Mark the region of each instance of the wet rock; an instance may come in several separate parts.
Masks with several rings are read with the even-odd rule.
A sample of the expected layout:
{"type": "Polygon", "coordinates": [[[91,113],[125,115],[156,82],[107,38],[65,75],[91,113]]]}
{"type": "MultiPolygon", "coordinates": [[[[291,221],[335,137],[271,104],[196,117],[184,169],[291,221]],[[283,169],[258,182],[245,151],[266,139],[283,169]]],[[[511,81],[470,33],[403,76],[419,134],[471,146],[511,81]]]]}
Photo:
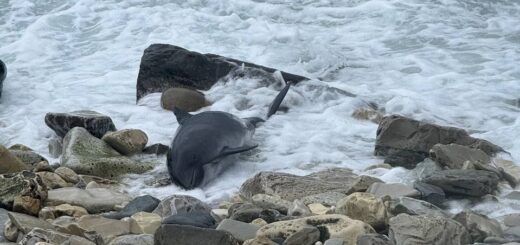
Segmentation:
{"type": "Polygon", "coordinates": [[[375,123],[379,123],[382,119],[383,118],[383,114],[380,112],[371,108],[358,108],[352,113],[352,117],[357,119],[360,120],[367,120],[371,121],[375,123]]]}
{"type": "Polygon", "coordinates": [[[283,245],[313,245],[320,240],[320,230],[317,228],[313,226],[307,226],[290,235],[284,242],[283,245]]]}
{"type": "Polygon", "coordinates": [[[352,194],[338,202],[335,212],[339,214],[342,214],[354,219],[363,221],[367,223],[376,229],[382,227],[386,224],[386,209],[384,204],[382,200],[369,193],[364,193],[358,192],[352,194]]]}
{"type": "Polygon", "coordinates": [[[140,235],[125,235],[114,238],[108,245],[154,245],[154,236],[149,234],[142,234],[140,235]]]}
{"type": "Polygon", "coordinates": [[[19,173],[14,174],[10,174],[0,175],[0,206],[4,207],[8,209],[12,209],[15,198],[21,196],[27,196],[31,197],[35,199],[44,200],[47,198],[47,189],[43,182],[39,176],[31,172],[24,171],[19,173]]]}
{"type": "Polygon", "coordinates": [[[357,245],[390,245],[392,244],[390,240],[387,236],[380,234],[364,234],[366,235],[359,236],[357,241],[357,245]]]}
{"type": "Polygon", "coordinates": [[[316,173],[306,176],[298,176],[290,174],[273,172],[261,172],[257,174],[252,178],[248,179],[242,186],[240,190],[240,195],[249,200],[253,195],[258,194],[278,195],[285,200],[291,201],[308,196],[326,192],[338,192],[347,195],[354,192],[361,191],[365,191],[373,182],[383,182],[379,179],[367,176],[356,176],[350,172],[342,171],[339,169],[334,169],[316,173]]]}
{"type": "Polygon", "coordinates": [[[146,145],[148,141],[148,137],[144,131],[137,129],[125,129],[120,131],[110,132],[106,133],[101,139],[105,142],[120,153],[124,155],[131,155],[139,153],[143,150],[146,145]]]}
{"type": "Polygon", "coordinates": [[[441,165],[447,167],[451,169],[462,169],[466,161],[473,162],[480,162],[485,164],[490,163],[490,157],[484,152],[482,150],[471,148],[470,147],[456,144],[449,144],[445,145],[441,144],[436,144],[431,148],[430,153],[430,158],[434,160],[441,165]]]}
{"type": "Polygon", "coordinates": [[[88,211],[85,208],[77,206],[73,206],[68,204],[63,204],[53,207],[46,207],[41,210],[40,209],[39,215],[38,215],[40,219],[55,219],[62,216],[80,217],[86,215],[88,215],[88,211]]]}
{"type": "Polygon", "coordinates": [[[429,184],[437,186],[444,190],[445,193],[449,194],[479,197],[493,193],[497,188],[499,179],[497,175],[491,172],[480,170],[444,170],[442,171],[435,172],[429,175],[424,179],[422,181],[429,184]]]}
{"type": "Polygon", "coordinates": [[[502,151],[503,149],[487,141],[470,137],[466,131],[458,128],[441,126],[411,119],[396,115],[392,115],[383,118],[379,125],[377,132],[375,150],[375,155],[385,157],[385,163],[389,163],[393,166],[401,166],[409,169],[414,168],[416,164],[424,160],[429,154],[430,149],[437,144],[449,144],[454,143],[482,150],[489,155],[502,151]]]}
{"type": "Polygon", "coordinates": [[[395,217],[391,218],[389,222],[389,238],[392,240],[394,244],[436,244],[440,245],[449,244],[457,245],[468,244],[470,243],[470,237],[464,226],[457,222],[448,218],[443,217],[416,215],[412,216],[407,214],[400,214],[395,217]]]}
{"type": "Polygon", "coordinates": [[[28,196],[18,196],[14,198],[13,207],[13,211],[16,212],[27,214],[34,216],[38,215],[38,213],[40,210],[42,205],[42,201],[39,199],[28,196]]]}
{"type": "Polygon", "coordinates": [[[7,222],[9,222],[9,218],[7,214],[8,212],[7,210],[0,208],[0,243],[3,242],[7,241],[6,240],[4,237],[4,230],[7,222]]]}
{"type": "Polygon", "coordinates": [[[9,220],[8,221],[2,224],[3,226],[4,224],[4,229],[2,229],[3,235],[4,236],[5,240],[9,241],[14,242],[16,241],[20,233],[18,228],[9,220]]]}
{"type": "Polygon", "coordinates": [[[512,213],[514,214],[509,214],[505,216],[503,222],[505,226],[510,227],[520,226],[520,213],[512,213]]]}
{"type": "Polygon", "coordinates": [[[25,234],[29,233],[32,229],[37,228],[45,229],[49,229],[53,230],[53,225],[43,220],[41,220],[33,216],[31,216],[26,214],[11,212],[9,212],[8,215],[11,222],[16,228],[25,234]]]}
{"type": "Polygon", "coordinates": [[[507,228],[504,232],[505,237],[506,237],[512,240],[520,240],[520,226],[514,226],[516,227],[511,227],[507,228]]]}
{"type": "Polygon", "coordinates": [[[92,175],[109,178],[113,178],[124,174],[133,173],[143,173],[153,168],[149,163],[140,163],[130,159],[121,155],[102,140],[94,137],[83,128],[77,127],[70,130],[64,139],[63,144],[63,153],[61,159],[61,166],[68,167],[79,174],[83,174],[92,175]]]}
{"type": "Polygon", "coordinates": [[[37,172],[36,174],[40,176],[43,182],[47,187],[49,189],[55,189],[67,187],[71,187],[73,185],[72,184],[67,182],[61,178],[58,174],[51,172],[37,172]]]}
{"type": "Polygon", "coordinates": [[[80,179],[78,175],[71,169],[66,167],[59,167],[53,172],[58,175],[64,180],[69,183],[76,184],[80,181],[80,179]]]}
{"type": "Polygon", "coordinates": [[[428,202],[434,205],[438,206],[442,206],[444,202],[446,199],[444,191],[439,187],[419,181],[418,181],[414,183],[414,187],[420,194],[420,199],[428,202]]]}
{"type": "Polygon", "coordinates": [[[396,199],[392,200],[387,203],[387,209],[391,214],[395,216],[399,214],[403,213],[411,215],[429,215],[439,217],[446,217],[449,215],[438,207],[430,203],[412,198],[406,197],[401,197],[396,199]]]}
{"type": "Polygon", "coordinates": [[[162,93],[161,100],[161,105],[163,109],[173,111],[175,107],[179,108],[185,111],[190,112],[196,111],[210,104],[205,98],[204,94],[196,90],[183,88],[170,88],[162,93]]]}
{"type": "Polygon", "coordinates": [[[297,200],[294,200],[291,206],[288,211],[288,215],[291,216],[307,216],[312,214],[308,207],[300,200],[296,199],[297,200]]]}
{"type": "Polygon", "coordinates": [[[216,223],[220,223],[223,220],[227,218],[228,218],[228,210],[226,209],[212,209],[210,215],[218,222],[216,223]]]}
{"type": "Polygon", "coordinates": [[[35,164],[33,170],[31,171],[36,172],[54,172],[54,170],[49,164],[47,161],[42,161],[40,162],[35,164]]]}
{"type": "Polygon", "coordinates": [[[257,237],[267,237],[272,240],[281,237],[285,239],[297,232],[309,226],[313,226],[319,229],[322,235],[319,240],[326,240],[330,238],[337,238],[345,240],[349,244],[354,244],[357,240],[358,236],[369,233],[375,232],[371,226],[361,221],[352,219],[346,216],[337,214],[333,215],[325,215],[313,216],[292,220],[275,222],[262,227],[257,233],[257,237]]]}
{"type": "Polygon", "coordinates": [[[120,219],[131,216],[139,212],[153,212],[158,206],[161,201],[153,196],[147,195],[137,197],[128,203],[121,211],[114,213],[104,214],[103,216],[107,218],[116,219],[120,219]]]}
{"type": "Polygon", "coordinates": [[[114,210],[115,206],[120,205],[129,201],[130,201],[130,197],[124,194],[107,189],[100,188],[85,190],[73,187],[50,190],[48,194],[48,198],[46,201],[46,206],[56,206],[62,204],[69,204],[85,208],[88,212],[94,214],[114,210]]]}
{"type": "Polygon", "coordinates": [[[154,144],[144,148],[142,152],[142,153],[147,154],[152,154],[161,155],[166,154],[169,150],[169,146],[158,143],[154,144]]]}
{"type": "Polygon", "coordinates": [[[178,213],[170,216],[163,219],[162,224],[187,225],[202,228],[215,228],[216,221],[211,215],[210,213],[202,211],[193,211],[195,212],[183,213],[178,213]]]}
{"type": "MultiPolygon", "coordinates": [[[[274,73],[275,69],[265,67],[246,62],[211,54],[202,54],[184,49],[176,46],[164,44],[153,44],[145,50],[141,61],[139,73],[137,81],[137,100],[151,93],[162,92],[169,88],[180,87],[203,90],[207,90],[213,86],[218,80],[224,77],[234,70],[240,69],[248,73],[252,70],[267,73],[274,73]]],[[[285,81],[299,82],[308,78],[284,72],[280,72],[285,81]]]]}
{"type": "Polygon", "coordinates": [[[308,205],[307,205],[312,214],[317,214],[322,215],[328,213],[331,209],[327,207],[326,207],[320,203],[312,203],[308,205]]]}
{"type": "Polygon", "coordinates": [[[494,164],[512,179],[508,182],[514,181],[512,182],[515,182],[517,186],[520,182],[520,166],[511,161],[502,159],[494,159],[494,164]]]}
{"type": "Polygon", "coordinates": [[[278,196],[275,196],[263,194],[257,194],[252,197],[252,203],[256,206],[265,209],[273,209],[277,210],[283,214],[287,214],[289,208],[291,207],[292,203],[288,201],[282,199],[278,196]]]}
{"type": "Polygon", "coordinates": [[[15,156],[6,148],[2,145],[0,145],[0,174],[16,173],[28,169],[28,166],[26,165],[19,159],[15,156]]]}
{"type": "Polygon", "coordinates": [[[167,217],[172,215],[181,213],[200,212],[204,212],[208,213],[212,210],[209,206],[198,199],[190,196],[184,195],[174,195],[169,197],[162,200],[157,207],[153,212],[163,217],[167,217]]]}
{"type": "Polygon", "coordinates": [[[161,218],[159,215],[151,213],[141,212],[137,212],[139,213],[133,214],[130,218],[130,229],[131,233],[136,234],[154,234],[155,232],[161,224],[161,218]]]}
{"type": "Polygon", "coordinates": [[[61,138],[53,138],[49,140],[48,147],[48,151],[51,157],[56,158],[58,158],[62,153],[62,149],[63,147],[61,138]]]}
{"type": "Polygon", "coordinates": [[[323,192],[325,193],[320,193],[303,197],[303,198],[300,199],[304,202],[304,204],[308,205],[312,203],[319,203],[325,206],[335,206],[338,201],[346,197],[347,195],[342,193],[336,192],[323,192]]]}
{"type": "Polygon", "coordinates": [[[9,150],[14,151],[12,150],[25,151],[32,151],[34,150],[29,147],[25,145],[21,144],[15,144],[11,146],[10,145],[9,150]]]}
{"type": "Polygon", "coordinates": [[[27,166],[33,166],[42,161],[47,161],[45,158],[38,154],[32,151],[24,150],[9,150],[10,152],[20,160],[27,166]]]}
{"type": "Polygon", "coordinates": [[[236,204],[229,208],[228,211],[230,219],[231,219],[247,223],[249,223],[258,218],[262,218],[269,223],[273,222],[277,219],[280,214],[277,210],[271,209],[272,210],[267,209],[263,209],[249,203],[239,203],[241,204],[236,204]]]}
{"type": "Polygon", "coordinates": [[[178,245],[206,244],[219,245],[236,245],[240,244],[232,235],[227,232],[213,229],[202,228],[191,226],[182,225],[162,224],[156,232],[154,238],[154,245],[169,245],[173,244],[178,245]]]}
{"type": "Polygon", "coordinates": [[[509,242],[509,240],[504,238],[498,237],[488,237],[486,238],[485,238],[483,242],[489,244],[505,244],[509,242]]]}
{"type": "Polygon", "coordinates": [[[123,235],[130,234],[130,226],[129,221],[122,221],[110,219],[95,215],[86,215],[78,219],[77,223],[80,227],[88,231],[94,231],[100,235],[105,244],[114,238],[123,235]]]}
{"type": "Polygon", "coordinates": [[[371,185],[366,192],[370,193],[379,198],[381,198],[385,196],[389,196],[392,198],[396,198],[405,196],[408,197],[416,197],[420,196],[420,194],[417,190],[410,187],[406,185],[398,183],[380,183],[376,182],[371,185]]]}
{"type": "Polygon", "coordinates": [[[224,219],[217,227],[216,229],[219,230],[228,232],[240,242],[242,242],[246,240],[255,238],[256,233],[260,227],[256,225],[242,222],[230,219],[224,219]]]}
{"type": "Polygon", "coordinates": [[[371,170],[379,168],[388,169],[392,169],[392,166],[389,164],[384,163],[382,164],[378,164],[372,165],[368,167],[363,171],[366,171],[371,170]]]}
{"type": "Polygon", "coordinates": [[[21,239],[20,244],[38,244],[43,242],[45,244],[68,244],[89,245],[94,245],[96,244],[86,239],[81,237],[63,233],[52,230],[46,229],[35,228],[28,233],[21,239]]]}
{"type": "Polygon", "coordinates": [[[469,233],[472,242],[482,242],[487,237],[503,237],[503,232],[500,225],[496,220],[488,218],[487,216],[476,213],[470,210],[466,210],[454,216],[453,219],[457,221],[465,227],[469,233]]]}
{"type": "Polygon", "coordinates": [[[116,130],[111,118],[103,114],[93,111],[87,111],[75,111],[68,113],[47,113],[45,117],[45,121],[46,125],[54,131],[58,136],[63,138],[69,131],[75,127],[79,127],[83,128],[95,137],[100,138],[107,132],[116,130]]]}

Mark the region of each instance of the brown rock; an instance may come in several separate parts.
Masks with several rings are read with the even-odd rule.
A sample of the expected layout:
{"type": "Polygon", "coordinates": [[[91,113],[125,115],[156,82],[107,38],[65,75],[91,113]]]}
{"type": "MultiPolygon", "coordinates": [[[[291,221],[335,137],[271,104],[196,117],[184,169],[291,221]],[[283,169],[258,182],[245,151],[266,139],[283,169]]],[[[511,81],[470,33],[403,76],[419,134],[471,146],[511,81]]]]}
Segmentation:
{"type": "Polygon", "coordinates": [[[368,193],[356,192],[341,200],[337,204],[335,212],[339,214],[342,214],[354,219],[363,221],[375,228],[383,227],[386,223],[387,214],[386,213],[386,208],[382,200],[378,198],[372,194],[368,193]]]}
{"type": "Polygon", "coordinates": [[[176,107],[188,112],[196,111],[205,106],[209,105],[205,98],[204,94],[201,93],[195,90],[183,88],[170,88],[162,93],[161,100],[161,107],[167,110],[173,111],[174,107],[176,107]]]}
{"type": "Polygon", "coordinates": [[[14,200],[13,207],[13,211],[17,212],[22,213],[28,214],[33,216],[37,216],[42,204],[40,199],[33,198],[29,196],[16,196],[14,200]]]}
{"type": "Polygon", "coordinates": [[[24,170],[28,169],[28,167],[15,156],[7,149],[2,145],[0,145],[0,174],[14,173],[23,171],[24,170]]]}
{"type": "Polygon", "coordinates": [[[120,131],[110,132],[106,133],[102,138],[103,142],[104,141],[120,153],[124,155],[131,155],[142,152],[148,141],[148,137],[147,137],[146,133],[141,130],[137,129],[125,129],[120,131]]]}

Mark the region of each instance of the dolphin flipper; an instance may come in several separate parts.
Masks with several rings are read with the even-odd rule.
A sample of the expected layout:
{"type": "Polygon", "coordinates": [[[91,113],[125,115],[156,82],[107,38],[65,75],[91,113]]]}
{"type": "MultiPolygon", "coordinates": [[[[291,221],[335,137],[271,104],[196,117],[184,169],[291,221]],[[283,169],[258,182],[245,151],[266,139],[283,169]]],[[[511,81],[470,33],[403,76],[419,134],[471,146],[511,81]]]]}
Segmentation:
{"type": "Polygon", "coordinates": [[[223,157],[226,156],[243,152],[248,151],[257,147],[259,146],[257,145],[245,145],[243,146],[234,148],[226,147],[225,147],[219,155],[219,157],[223,157]]]}
{"type": "Polygon", "coordinates": [[[271,104],[268,112],[267,117],[268,119],[271,115],[275,114],[287,93],[290,87],[291,83],[287,81],[286,85],[275,98],[271,104]]]}
{"type": "Polygon", "coordinates": [[[193,116],[189,113],[179,108],[175,107],[174,107],[173,111],[176,117],[178,123],[182,125],[185,121],[186,120],[193,116]]]}

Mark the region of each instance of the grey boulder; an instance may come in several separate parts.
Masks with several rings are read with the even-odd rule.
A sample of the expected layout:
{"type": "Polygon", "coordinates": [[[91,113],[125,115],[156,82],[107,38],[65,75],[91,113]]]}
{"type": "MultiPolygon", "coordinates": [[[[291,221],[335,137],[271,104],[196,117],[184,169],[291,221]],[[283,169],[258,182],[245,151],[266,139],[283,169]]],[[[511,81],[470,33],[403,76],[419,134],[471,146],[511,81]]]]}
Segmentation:
{"type": "Polygon", "coordinates": [[[462,169],[466,161],[473,162],[480,162],[484,164],[490,163],[490,158],[484,151],[466,146],[455,144],[450,144],[445,145],[441,144],[437,144],[432,147],[430,151],[430,158],[434,160],[441,165],[447,167],[451,169],[462,169]]]}
{"type": "Polygon", "coordinates": [[[94,214],[114,210],[116,206],[130,201],[130,196],[109,189],[101,188],[94,188],[85,190],[73,187],[68,187],[66,188],[62,188],[48,191],[48,197],[46,201],[46,206],[56,206],[62,204],[68,204],[85,208],[89,213],[94,214]]]}
{"type": "Polygon", "coordinates": [[[110,117],[105,115],[98,112],[92,111],[83,110],[81,111],[75,111],[67,113],[47,113],[45,117],[45,123],[60,137],[65,137],[69,130],[73,129],[75,127],[81,127],[86,129],[90,133],[96,137],[101,138],[107,132],[116,130],[115,126],[110,117]]]}
{"type": "Polygon", "coordinates": [[[491,194],[497,190],[497,186],[499,181],[499,177],[495,173],[481,170],[445,170],[441,171],[435,172],[425,177],[422,181],[429,184],[440,187],[447,194],[468,196],[477,197],[481,197],[487,194],[491,194]]]}

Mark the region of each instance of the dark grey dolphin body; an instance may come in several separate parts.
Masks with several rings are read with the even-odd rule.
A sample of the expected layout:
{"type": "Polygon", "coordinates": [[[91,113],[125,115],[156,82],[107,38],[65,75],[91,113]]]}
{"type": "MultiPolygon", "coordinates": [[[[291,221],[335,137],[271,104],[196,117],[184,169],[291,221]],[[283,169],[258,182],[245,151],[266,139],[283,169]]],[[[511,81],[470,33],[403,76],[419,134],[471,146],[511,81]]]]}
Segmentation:
{"type": "MultiPolygon", "coordinates": [[[[258,117],[241,119],[229,113],[217,111],[208,111],[192,115],[175,107],[174,112],[180,125],[172,142],[170,150],[167,155],[167,164],[169,175],[173,182],[187,189],[192,189],[205,184],[213,179],[232,164],[236,159],[233,158],[236,154],[250,150],[258,146],[251,142],[256,126],[260,122],[265,121],[258,117]]],[[[290,85],[289,82],[285,87],[278,95],[272,103],[268,113],[268,117],[275,113],[289,89],[290,85]]]]}
{"type": "Polygon", "coordinates": [[[3,63],[1,59],[0,62],[0,97],[1,97],[3,82],[6,77],[7,73],[7,69],[4,63],[4,61],[3,63]]]}

